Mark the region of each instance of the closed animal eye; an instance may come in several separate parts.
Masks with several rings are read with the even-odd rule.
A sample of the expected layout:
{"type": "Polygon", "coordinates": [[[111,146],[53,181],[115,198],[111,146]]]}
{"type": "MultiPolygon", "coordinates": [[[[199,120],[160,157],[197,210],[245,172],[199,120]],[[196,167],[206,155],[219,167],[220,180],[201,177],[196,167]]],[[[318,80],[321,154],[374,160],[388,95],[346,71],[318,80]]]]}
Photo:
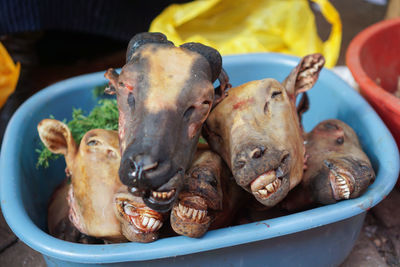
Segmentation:
{"type": "Polygon", "coordinates": [[[95,146],[100,144],[100,142],[94,139],[90,140],[87,142],[88,147],[89,146],[95,146]]]}
{"type": "Polygon", "coordinates": [[[282,92],[280,91],[274,91],[273,93],[272,91],[271,98],[273,99],[279,96],[280,95],[282,95],[282,92]]]}

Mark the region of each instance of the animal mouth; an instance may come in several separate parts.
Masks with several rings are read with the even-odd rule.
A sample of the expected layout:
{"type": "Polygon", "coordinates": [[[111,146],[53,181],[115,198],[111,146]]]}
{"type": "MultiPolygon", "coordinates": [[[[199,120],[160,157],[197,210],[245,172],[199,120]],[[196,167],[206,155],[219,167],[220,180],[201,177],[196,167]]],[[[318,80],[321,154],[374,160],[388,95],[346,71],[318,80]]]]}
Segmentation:
{"type": "Polygon", "coordinates": [[[354,184],[353,186],[351,175],[332,169],[330,169],[329,176],[330,182],[333,192],[333,194],[336,200],[345,199],[349,199],[351,194],[354,190],[354,184]]]}
{"type": "Polygon", "coordinates": [[[164,192],[155,191],[151,191],[151,196],[154,200],[159,201],[167,201],[171,199],[171,198],[175,196],[176,191],[177,190],[173,189],[172,190],[164,192]]]}
{"type": "Polygon", "coordinates": [[[133,203],[128,199],[123,199],[119,198],[117,201],[117,207],[119,214],[120,214],[138,230],[145,233],[149,233],[158,231],[162,227],[163,223],[163,218],[161,214],[155,211],[148,208],[143,204],[139,204],[133,203]]]}
{"type": "Polygon", "coordinates": [[[183,199],[179,201],[178,205],[175,205],[173,209],[177,216],[178,217],[183,220],[201,224],[207,221],[208,221],[207,210],[208,206],[205,199],[199,196],[191,196],[183,199]]]}
{"type": "Polygon", "coordinates": [[[264,173],[259,176],[251,183],[250,188],[253,194],[258,197],[262,199],[265,199],[270,197],[270,196],[278,191],[282,184],[282,178],[284,177],[278,177],[276,172],[275,170],[271,170],[264,173]]]}
{"type": "Polygon", "coordinates": [[[278,167],[268,170],[257,177],[250,183],[249,188],[253,195],[260,199],[264,200],[269,198],[273,195],[277,193],[284,192],[288,187],[288,170],[289,154],[286,154],[282,159],[278,167]]]}

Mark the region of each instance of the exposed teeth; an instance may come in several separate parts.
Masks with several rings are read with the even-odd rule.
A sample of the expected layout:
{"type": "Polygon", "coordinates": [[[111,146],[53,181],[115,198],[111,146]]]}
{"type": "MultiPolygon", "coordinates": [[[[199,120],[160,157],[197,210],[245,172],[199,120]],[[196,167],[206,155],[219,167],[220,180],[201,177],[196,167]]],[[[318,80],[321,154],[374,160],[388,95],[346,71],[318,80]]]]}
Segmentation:
{"type": "Polygon", "coordinates": [[[275,179],[273,182],[266,185],[265,188],[258,190],[257,193],[264,197],[269,195],[270,194],[274,193],[278,190],[281,185],[281,180],[279,179],[275,179]]]}
{"type": "Polygon", "coordinates": [[[150,230],[155,231],[157,230],[161,227],[162,223],[158,220],[157,219],[153,225],[152,229],[150,230]]]}
{"type": "Polygon", "coordinates": [[[261,189],[264,189],[265,186],[276,180],[276,172],[273,170],[265,173],[256,178],[251,184],[250,186],[252,191],[255,192],[256,192],[261,189]]]}
{"type": "Polygon", "coordinates": [[[145,227],[146,227],[149,221],[149,218],[146,216],[144,216],[142,221],[142,225],[145,227]]]}
{"type": "Polygon", "coordinates": [[[275,189],[273,185],[273,183],[268,184],[265,188],[270,192],[276,191],[275,190],[275,189]]]}
{"type": "Polygon", "coordinates": [[[144,214],[139,216],[139,212],[136,210],[134,206],[126,202],[123,202],[124,206],[123,205],[123,210],[128,217],[130,221],[130,222],[143,231],[152,232],[156,231],[161,228],[163,224],[162,221],[156,219],[152,217],[150,217],[144,214]],[[145,230],[142,229],[144,228],[145,230]]]}
{"type": "Polygon", "coordinates": [[[345,199],[349,199],[350,197],[350,189],[348,184],[347,183],[346,179],[341,176],[341,175],[337,173],[333,173],[335,174],[335,178],[336,186],[337,187],[339,196],[345,199]]]}
{"type": "Polygon", "coordinates": [[[185,206],[180,203],[179,202],[178,208],[176,211],[178,216],[183,219],[190,219],[195,221],[199,221],[203,220],[206,215],[207,215],[207,211],[205,210],[199,210],[185,206]]]}
{"type": "Polygon", "coordinates": [[[175,191],[174,189],[172,190],[171,190],[167,192],[162,192],[152,191],[152,194],[153,198],[164,199],[168,199],[172,197],[174,195],[175,191]]]}
{"type": "Polygon", "coordinates": [[[151,217],[143,216],[142,219],[141,223],[144,228],[146,228],[147,231],[155,231],[161,228],[162,226],[162,222],[159,220],[155,219],[151,217]]]}
{"type": "Polygon", "coordinates": [[[134,216],[135,214],[133,211],[133,206],[129,205],[130,204],[125,204],[124,207],[124,211],[127,215],[134,216]]]}
{"type": "Polygon", "coordinates": [[[268,194],[268,190],[264,189],[259,190],[257,191],[262,195],[267,195],[268,194]]]}
{"type": "Polygon", "coordinates": [[[151,229],[154,224],[155,220],[154,218],[150,218],[149,221],[148,225],[147,223],[147,228],[150,228],[151,229]]]}

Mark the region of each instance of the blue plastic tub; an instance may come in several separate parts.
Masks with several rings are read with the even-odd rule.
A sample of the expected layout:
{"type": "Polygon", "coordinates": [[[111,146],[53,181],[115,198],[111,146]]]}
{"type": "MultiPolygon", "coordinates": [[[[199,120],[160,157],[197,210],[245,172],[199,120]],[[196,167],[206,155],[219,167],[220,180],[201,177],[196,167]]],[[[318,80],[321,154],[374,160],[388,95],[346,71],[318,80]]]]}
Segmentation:
{"type": "MultiPolygon", "coordinates": [[[[258,222],[211,231],[202,238],[194,239],[181,236],[162,239],[149,244],[130,243],[102,245],[88,245],[71,243],[56,239],[46,233],[46,209],[48,200],[53,190],[64,177],[64,164],[61,158],[51,168],[44,170],[34,168],[38,156],[34,151],[38,143],[37,123],[52,114],[58,119],[70,118],[72,107],[79,107],[89,111],[97,101],[93,98],[91,88],[104,83],[103,72],[76,77],[53,85],[39,92],[23,104],[13,117],[8,126],[2,146],[0,167],[1,183],[1,206],[6,220],[17,236],[28,245],[43,254],[48,266],[75,266],[89,264],[104,264],[123,266],[131,265],[135,261],[138,265],[155,266],[333,266],[340,264],[350,252],[358,236],[367,210],[382,200],[392,189],[397,179],[399,168],[399,157],[396,145],[390,133],[377,115],[365,101],[343,81],[328,70],[323,70],[316,85],[310,92],[311,108],[304,117],[305,130],[309,131],[320,121],[330,118],[338,118],[352,126],[358,134],[363,147],[369,156],[377,175],[376,181],[362,197],[286,216],[258,222]]],[[[272,77],[282,81],[297,63],[298,58],[276,54],[252,54],[224,57],[224,66],[235,86],[251,80],[272,77]]]]}

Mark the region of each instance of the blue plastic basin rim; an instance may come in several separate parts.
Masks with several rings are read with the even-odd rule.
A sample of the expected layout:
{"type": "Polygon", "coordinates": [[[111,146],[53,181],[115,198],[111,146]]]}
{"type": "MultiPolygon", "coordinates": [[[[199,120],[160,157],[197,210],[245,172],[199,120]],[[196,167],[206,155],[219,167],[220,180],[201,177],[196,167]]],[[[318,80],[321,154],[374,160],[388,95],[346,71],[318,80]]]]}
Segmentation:
{"type": "MultiPolygon", "coordinates": [[[[393,188],[399,173],[399,154],[393,138],[378,116],[354,90],[342,90],[345,95],[357,104],[367,105],[365,113],[380,126],[376,129],[383,136],[381,145],[386,148],[386,157],[391,160],[388,168],[382,168],[378,170],[376,182],[368,188],[367,192],[359,198],[344,201],[331,205],[268,220],[210,231],[202,238],[194,239],[181,236],[162,239],[149,244],[131,243],[100,245],[86,245],[67,242],[55,238],[44,232],[35,225],[24,210],[22,200],[18,196],[19,192],[14,177],[18,177],[19,173],[15,168],[10,168],[13,163],[11,158],[4,155],[17,155],[16,149],[18,140],[18,124],[29,116],[29,111],[39,101],[51,98],[77,82],[84,84],[103,76],[103,72],[83,75],[60,82],[40,91],[24,103],[13,116],[6,131],[2,147],[0,163],[0,193],[2,209],[6,220],[16,235],[24,242],[41,253],[61,260],[84,263],[104,263],[149,260],[188,254],[242,244],[299,232],[327,224],[327,217],[340,221],[365,212],[386,197],[393,188]]],[[[300,60],[295,57],[269,53],[268,59],[286,63],[294,66],[300,60]]],[[[340,87],[350,87],[329,70],[323,70],[322,74],[340,87]]],[[[243,55],[224,56],[224,64],[240,59],[243,55]]],[[[251,58],[254,62],[263,61],[264,54],[244,55],[251,58]]]]}

